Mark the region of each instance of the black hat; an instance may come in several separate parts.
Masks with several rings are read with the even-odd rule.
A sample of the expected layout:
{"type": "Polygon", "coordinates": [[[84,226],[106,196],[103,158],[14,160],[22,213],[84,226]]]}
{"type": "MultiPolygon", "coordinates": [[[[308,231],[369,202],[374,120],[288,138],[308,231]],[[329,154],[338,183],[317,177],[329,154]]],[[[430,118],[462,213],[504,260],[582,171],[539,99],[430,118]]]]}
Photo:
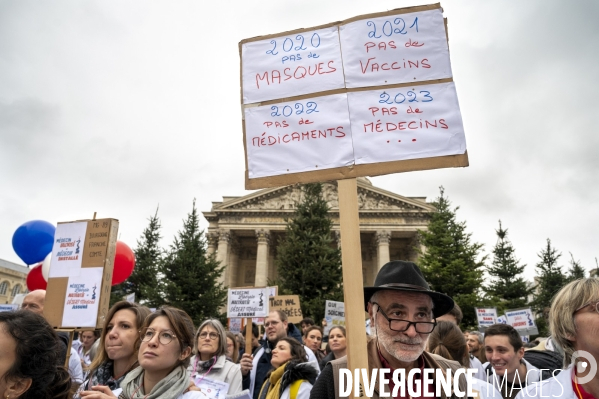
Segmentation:
{"type": "Polygon", "coordinates": [[[435,318],[442,316],[454,308],[454,300],[447,295],[430,290],[429,286],[418,266],[414,262],[400,261],[392,261],[387,263],[379,270],[373,287],[364,287],[364,295],[366,311],[368,308],[368,302],[374,293],[381,290],[391,290],[421,293],[425,294],[431,297],[433,302],[433,314],[435,318]]]}

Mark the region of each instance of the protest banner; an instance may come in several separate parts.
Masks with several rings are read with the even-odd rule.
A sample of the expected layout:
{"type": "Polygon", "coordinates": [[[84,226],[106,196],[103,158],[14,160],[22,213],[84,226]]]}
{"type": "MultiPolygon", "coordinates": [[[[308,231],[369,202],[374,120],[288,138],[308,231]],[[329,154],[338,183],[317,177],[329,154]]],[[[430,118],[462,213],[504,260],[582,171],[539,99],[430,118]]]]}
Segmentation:
{"type": "Polygon", "coordinates": [[[369,369],[364,344],[366,337],[361,320],[364,315],[363,285],[356,177],[441,168],[468,166],[465,136],[450,64],[446,27],[440,4],[433,4],[358,16],[341,22],[246,39],[239,43],[241,63],[241,98],[246,190],[302,183],[338,180],[339,210],[347,335],[348,368],[353,369],[369,369]]]}
{"type": "Polygon", "coordinates": [[[44,311],[45,318],[54,328],[73,329],[86,327],[101,328],[108,313],[118,228],[119,224],[117,219],[95,219],[79,221],[58,223],[54,238],[44,311]]]}
{"type": "Polygon", "coordinates": [[[228,295],[227,318],[239,318],[266,317],[269,311],[268,294],[268,289],[264,287],[260,288],[230,288],[228,291],[228,295]]]}
{"type": "Polygon", "coordinates": [[[521,309],[507,310],[505,312],[505,316],[508,324],[515,328],[521,336],[532,335],[538,335],[538,330],[534,320],[534,314],[530,308],[519,308],[521,309]]]}
{"type": "Polygon", "coordinates": [[[497,318],[497,323],[500,324],[507,324],[507,319],[505,315],[503,315],[498,317],[497,318]]]}
{"type": "Polygon", "coordinates": [[[1,305],[0,306],[0,312],[4,312],[13,311],[17,310],[19,307],[19,305],[9,304],[3,304],[1,305]]]}
{"type": "Polygon", "coordinates": [[[337,326],[345,326],[345,307],[344,302],[333,301],[327,300],[325,303],[325,315],[324,317],[328,325],[324,329],[324,336],[328,336],[331,328],[337,326]]]}
{"type": "Polygon", "coordinates": [[[270,303],[269,306],[271,311],[277,310],[281,311],[287,315],[289,322],[294,323],[299,323],[303,318],[300,304],[300,300],[298,295],[281,295],[269,298],[270,303]]]}
{"type": "Polygon", "coordinates": [[[450,167],[462,167],[468,165],[464,130],[452,76],[446,29],[440,5],[434,4],[359,16],[337,23],[241,40],[240,45],[244,144],[246,159],[246,189],[253,189],[319,181],[335,180],[400,172],[450,167]]]}
{"type": "Polygon", "coordinates": [[[259,288],[234,288],[228,290],[228,297],[227,316],[229,319],[234,318],[244,318],[246,325],[246,353],[251,353],[252,329],[252,318],[261,317],[267,317],[269,310],[269,293],[273,291],[268,287],[261,287],[259,288]]]}
{"type": "Polygon", "coordinates": [[[475,310],[478,322],[479,331],[484,332],[485,329],[490,326],[497,323],[497,310],[495,307],[491,308],[481,308],[475,307],[475,310]]]}

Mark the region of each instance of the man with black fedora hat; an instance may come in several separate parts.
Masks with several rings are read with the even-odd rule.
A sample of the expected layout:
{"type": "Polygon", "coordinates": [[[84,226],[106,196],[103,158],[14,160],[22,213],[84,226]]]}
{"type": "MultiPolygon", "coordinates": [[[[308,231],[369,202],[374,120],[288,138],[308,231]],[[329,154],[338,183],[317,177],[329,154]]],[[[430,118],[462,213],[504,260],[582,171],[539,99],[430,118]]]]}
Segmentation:
{"type": "MultiPolygon", "coordinates": [[[[384,388],[386,393],[393,392],[394,385],[392,380],[393,370],[404,369],[406,377],[411,369],[419,368],[421,373],[417,375],[422,387],[422,394],[435,391],[434,386],[423,384],[422,369],[441,369],[444,375],[450,368],[454,372],[461,367],[458,363],[424,351],[428,337],[436,325],[436,318],[450,311],[454,305],[453,299],[444,294],[432,291],[417,265],[406,261],[390,261],[379,270],[373,287],[364,287],[365,308],[370,317],[372,335],[367,344],[369,376],[374,369],[390,369],[390,373],[385,376],[389,381],[384,388]]],[[[340,398],[339,371],[347,367],[347,358],[344,357],[331,362],[323,369],[311,392],[310,399],[331,399],[340,398]]],[[[462,392],[466,392],[466,378],[462,374],[458,384],[462,392]]],[[[376,373],[377,378],[374,384],[374,397],[379,398],[379,374],[376,373]]],[[[441,389],[442,398],[446,397],[441,389]]]]}

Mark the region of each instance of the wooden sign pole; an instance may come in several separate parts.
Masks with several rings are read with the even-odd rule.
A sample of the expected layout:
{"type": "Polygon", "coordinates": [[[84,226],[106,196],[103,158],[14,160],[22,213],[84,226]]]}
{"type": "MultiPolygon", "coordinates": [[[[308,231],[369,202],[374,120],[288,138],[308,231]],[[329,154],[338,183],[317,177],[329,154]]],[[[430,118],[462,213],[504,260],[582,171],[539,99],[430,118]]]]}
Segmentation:
{"type": "Polygon", "coordinates": [[[252,354],[253,349],[252,346],[252,337],[253,339],[252,330],[252,319],[247,317],[246,321],[245,334],[245,342],[246,344],[245,349],[245,353],[252,354]]]}
{"type": "MultiPolygon", "coordinates": [[[[357,178],[338,180],[339,209],[342,257],[342,268],[343,276],[347,342],[347,350],[348,368],[353,374],[355,369],[368,369],[368,361],[366,347],[367,343],[364,316],[364,302],[362,268],[357,189],[357,178]]],[[[351,398],[361,394],[352,390],[351,398]]]]}

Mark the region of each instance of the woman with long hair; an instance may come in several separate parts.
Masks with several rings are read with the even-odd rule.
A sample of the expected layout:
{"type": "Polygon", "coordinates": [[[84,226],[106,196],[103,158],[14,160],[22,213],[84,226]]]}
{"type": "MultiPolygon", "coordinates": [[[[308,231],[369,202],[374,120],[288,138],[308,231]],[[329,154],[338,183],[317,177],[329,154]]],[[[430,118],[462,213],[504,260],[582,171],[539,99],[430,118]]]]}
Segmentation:
{"type": "Polygon", "coordinates": [[[118,397],[122,399],[190,399],[206,397],[199,391],[190,391],[190,374],[187,370],[192,352],[194,332],[193,322],[187,313],[174,307],[164,306],[148,316],[145,320],[140,332],[141,342],[138,354],[139,367],[130,372],[121,383],[122,392],[118,397]]]}
{"type": "Polygon", "coordinates": [[[347,350],[346,337],[346,332],[345,327],[341,326],[335,326],[330,329],[329,333],[329,337],[328,344],[331,351],[321,360],[319,365],[321,370],[325,367],[327,363],[333,360],[338,359],[346,355],[347,350]]]}
{"type": "Polygon", "coordinates": [[[127,374],[137,366],[137,357],[140,344],[139,330],[145,319],[151,312],[147,307],[121,300],[111,307],[108,312],[100,339],[98,351],[89,368],[90,372],[87,380],[79,387],[79,391],[75,394],[74,399],[84,398],[82,399],[111,398],[117,396],[120,392],[120,385],[127,374]]]}
{"type": "Polygon", "coordinates": [[[226,355],[228,359],[234,363],[238,363],[239,351],[239,343],[235,334],[227,330],[226,335],[226,355]]]}
{"type": "Polygon", "coordinates": [[[326,355],[324,351],[321,348],[323,336],[323,332],[321,327],[313,325],[307,328],[305,333],[303,337],[304,344],[311,350],[312,350],[318,362],[322,361],[322,360],[326,355]]]}
{"type": "Polygon", "coordinates": [[[51,327],[43,317],[27,310],[0,313],[0,397],[12,399],[66,399],[70,397],[71,379],[69,373],[63,365],[59,355],[60,351],[59,338],[51,327]]]}
{"type": "MultiPolygon", "coordinates": [[[[229,385],[227,395],[235,394],[242,391],[242,377],[239,365],[231,361],[226,358],[228,336],[225,332],[221,323],[215,319],[209,319],[202,322],[195,335],[193,351],[194,355],[191,359],[188,369],[191,373],[192,380],[201,390],[202,382],[215,381],[225,382],[229,385]]],[[[237,352],[234,346],[233,353],[237,352]]]]}
{"type": "Polygon", "coordinates": [[[262,387],[259,395],[259,399],[309,399],[312,387],[318,375],[317,367],[315,363],[306,363],[307,357],[303,345],[293,338],[286,337],[279,340],[272,352],[271,364],[274,368],[267,377],[262,387]]]}

